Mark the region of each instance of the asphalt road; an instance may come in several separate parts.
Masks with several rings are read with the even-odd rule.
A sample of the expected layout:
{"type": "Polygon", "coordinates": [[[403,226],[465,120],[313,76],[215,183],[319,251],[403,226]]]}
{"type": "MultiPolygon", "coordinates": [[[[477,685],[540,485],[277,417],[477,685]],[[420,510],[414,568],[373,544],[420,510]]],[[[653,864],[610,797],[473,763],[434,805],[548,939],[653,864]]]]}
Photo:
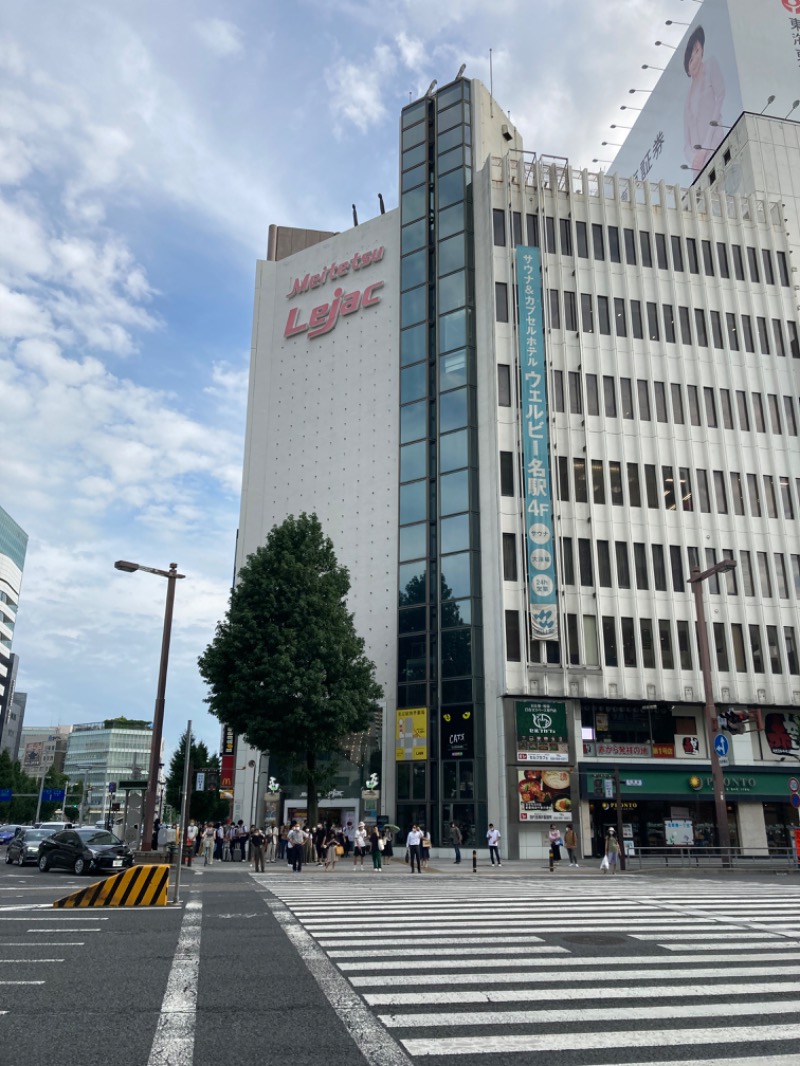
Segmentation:
{"type": "Polygon", "coordinates": [[[168,908],[52,910],[52,900],[90,882],[66,873],[0,865],[0,1066],[235,1066],[239,1063],[342,1066],[405,1066],[418,1060],[432,1066],[530,1066],[611,1066],[676,1063],[724,1066],[796,1066],[800,1059],[800,879],[796,876],[601,876],[595,870],[549,872],[523,863],[473,872],[444,863],[419,877],[397,862],[379,875],[341,864],[333,877],[312,866],[298,876],[279,863],[256,876],[242,863],[184,870],[180,906],[168,908]]]}

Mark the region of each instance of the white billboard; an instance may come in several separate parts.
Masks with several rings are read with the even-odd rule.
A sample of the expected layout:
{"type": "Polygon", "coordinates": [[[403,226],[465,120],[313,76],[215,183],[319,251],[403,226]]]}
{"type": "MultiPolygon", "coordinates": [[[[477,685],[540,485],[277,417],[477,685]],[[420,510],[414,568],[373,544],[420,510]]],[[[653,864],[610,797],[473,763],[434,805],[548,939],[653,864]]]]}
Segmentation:
{"type": "Polygon", "coordinates": [[[744,110],[783,118],[800,94],[800,0],[704,0],[650,96],[635,92],[626,107],[633,108],[646,101],[611,170],[637,179],[688,184],[700,173],[744,110]]]}

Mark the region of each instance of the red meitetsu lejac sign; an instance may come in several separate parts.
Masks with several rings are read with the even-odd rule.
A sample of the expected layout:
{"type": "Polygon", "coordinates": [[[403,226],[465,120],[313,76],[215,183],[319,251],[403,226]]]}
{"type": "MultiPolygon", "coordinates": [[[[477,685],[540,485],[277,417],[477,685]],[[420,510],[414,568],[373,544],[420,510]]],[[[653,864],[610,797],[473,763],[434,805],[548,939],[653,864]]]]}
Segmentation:
{"type": "MultiPolygon", "coordinates": [[[[348,289],[342,283],[333,290],[331,300],[315,306],[307,315],[298,307],[293,307],[289,312],[284,330],[284,338],[305,334],[310,340],[331,332],[341,318],[374,306],[380,302],[379,290],[384,286],[384,280],[377,280],[362,288],[348,289]]],[[[352,275],[383,260],[384,246],[374,250],[357,253],[350,259],[325,266],[321,272],[294,278],[286,299],[321,288],[332,281],[349,281],[352,275]]]]}

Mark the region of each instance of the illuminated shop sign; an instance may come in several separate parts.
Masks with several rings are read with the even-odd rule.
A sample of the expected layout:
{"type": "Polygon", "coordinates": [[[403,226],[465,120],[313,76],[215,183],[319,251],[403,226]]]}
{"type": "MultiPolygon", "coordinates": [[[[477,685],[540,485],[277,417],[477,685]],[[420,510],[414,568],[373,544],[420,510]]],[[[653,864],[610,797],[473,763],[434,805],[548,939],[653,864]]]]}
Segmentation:
{"type": "Polygon", "coordinates": [[[551,485],[550,480],[548,419],[539,249],[530,247],[518,247],[516,257],[518,293],[520,313],[519,338],[525,498],[526,553],[528,576],[528,591],[531,637],[538,640],[558,640],[551,485]]]}

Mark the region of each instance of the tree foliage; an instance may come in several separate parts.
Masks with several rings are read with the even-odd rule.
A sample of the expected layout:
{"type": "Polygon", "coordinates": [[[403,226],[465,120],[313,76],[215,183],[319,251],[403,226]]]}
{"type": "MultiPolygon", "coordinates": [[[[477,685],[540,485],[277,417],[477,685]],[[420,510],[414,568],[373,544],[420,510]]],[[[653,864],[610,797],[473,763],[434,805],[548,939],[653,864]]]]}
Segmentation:
{"type": "MultiPolygon", "coordinates": [[[[229,815],[229,801],[219,798],[219,792],[196,791],[195,787],[197,771],[205,769],[219,770],[219,756],[210,754],[205,743],[201,741],[196,744],[192,741],[190,751],[191,778],[190,783],[189,817],[195,819],[199,823],[224,820],[229,815]]],[[[184,731],[177,748],[172,757],[166,781],[165,802],[180,815],[182,807],[182,796],[185,755],[186,731],[184,731]]]]}
{"type": "MultiPolygon", "coordinates": [[[[35,818],[41,782],[40,778],[28,775],[23,770],[19,761],[12,761],[7,751],[1,751],[0,756],[0,789],[12,789],[12,801],[0,803],[0,823],[16,823],[23,824],[32,823],[35,818]]],[[[45,777],[44,788],[65,788],[66,776],[50,767],[45,777]]],[[[43,802],[40,811],[40,820],[44,821],[51,820],[56,810],[63,807],[60,801],[43,802]]]]}
{"type": "Polygon", "coordinates": [[[374,677],[374,666],[364,654],[364,640],[358,636],[345,601],[350,587],[349,572],[337,562],[332,543],[324,534],[316,515],[300,514],[272,528],[265,544],[249,557],[239,573],[239,583],[232,592],[226,617],[217,627],[215,637],[199,660],[200,671],[211,692],[207,700],[212,713],[259,749],[302,763],[306,784],[309,819],[317,819],[317,788],[321,778],[320,755],[338,751],[347,735],[367,729],[383,694],[374,677]]]}

